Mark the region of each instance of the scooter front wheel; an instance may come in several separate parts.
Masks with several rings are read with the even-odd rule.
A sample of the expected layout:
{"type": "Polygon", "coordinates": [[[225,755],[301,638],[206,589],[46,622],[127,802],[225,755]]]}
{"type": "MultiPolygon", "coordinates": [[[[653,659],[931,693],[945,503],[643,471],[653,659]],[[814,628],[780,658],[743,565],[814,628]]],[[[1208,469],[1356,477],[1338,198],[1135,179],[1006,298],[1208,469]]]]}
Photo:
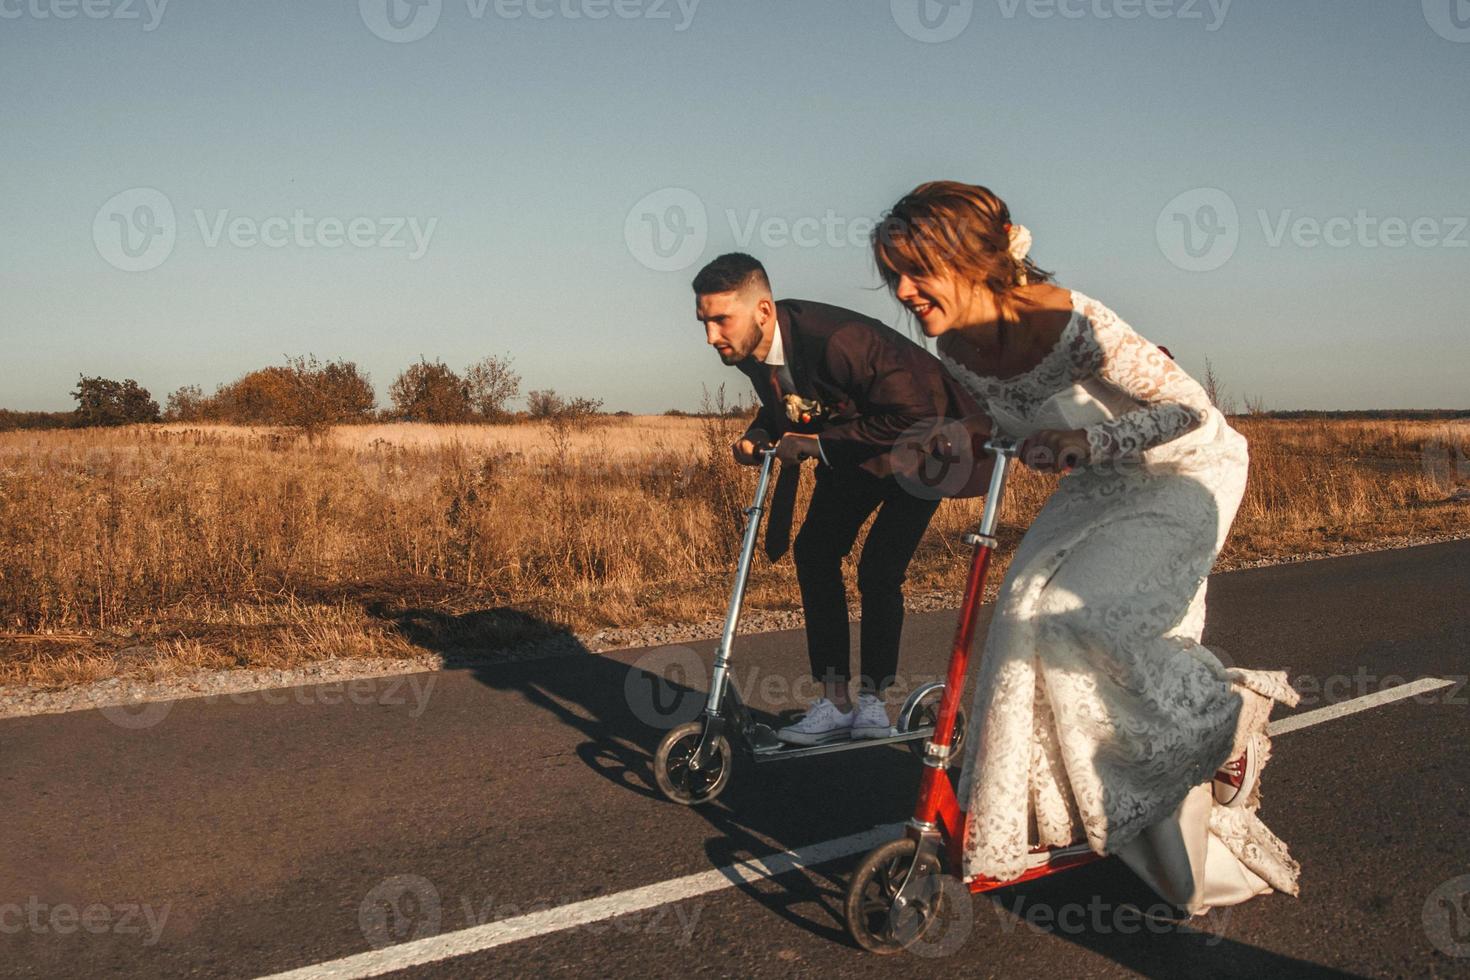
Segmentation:
{"type": "Polygon", "coordinates": [[[917,943],[940,918],[945,898],[941,869],[936,858],[926,856],[923,866],[914,868],[913,873],[920,878],[912,901],[899,905],[899,893],[916,859],[917,845],[912,838],[900,838],[881,845],[866,856],[854,875],[846,896],[845,912],[849,934],[865,950],[882,955],[897,953],[917,943]]]}
{"type": "Polygon", "coordinates": [[[654,761],[654,776],[660,791],[671,801],[685,805],[696,805],[712,801],[722,792],[729,781],[733,764],[733,758],[729,741],[722,735],[717,737],[713,745],[713,758],[707,766],[695,770],[690,764],[703,736],[704,722],[694,721],[674,728],[665,737],[658,748],[654,761]]]}
{"type": "MultiPolygon", "coordinates": [[[[904,730],[913,730],[924,727],[933,727],[937,725],[940,698],[943,692],[941,687],[933,697],[926,698],[918,704],[905,724],[901,723],[900,727],[904,730]]],[[[950,758],[953,764],[962,760],[967,728],[967,718],[963,709],[958,709],[956,713],[955,726],[950,745],[950,758]]],[[[908,742],[911,753],[921,758],[925,755],[927,740],[908,742]]]]}

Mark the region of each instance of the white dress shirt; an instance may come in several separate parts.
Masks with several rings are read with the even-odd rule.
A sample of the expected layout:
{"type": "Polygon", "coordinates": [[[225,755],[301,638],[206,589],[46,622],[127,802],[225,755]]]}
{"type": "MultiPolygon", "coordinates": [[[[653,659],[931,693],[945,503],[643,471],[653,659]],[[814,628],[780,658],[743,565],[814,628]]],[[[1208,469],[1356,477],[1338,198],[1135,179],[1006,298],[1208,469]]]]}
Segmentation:
{"type": "MultiPolygon", "coordinates": [[[[785,359],[781,330],[778,320],[773,331],[771,346],[763,363],[777,369],[778,381],[784,392],[795,393],[796,389],[794,377],[785,359]]],[[[822,463],[829,465],[819,435],[817,441],[819,455],[822,463]]],[[[784,412],[784,404],[780,408],[784,412]]]]}

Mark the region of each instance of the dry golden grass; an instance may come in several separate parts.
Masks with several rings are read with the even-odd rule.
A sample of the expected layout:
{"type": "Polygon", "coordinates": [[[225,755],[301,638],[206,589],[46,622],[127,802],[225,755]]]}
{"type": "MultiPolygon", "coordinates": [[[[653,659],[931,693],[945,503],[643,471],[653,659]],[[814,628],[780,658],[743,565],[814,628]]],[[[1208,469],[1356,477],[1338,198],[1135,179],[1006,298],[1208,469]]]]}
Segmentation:
{"type": "MultiPolygon", "coordinates": [[[[141,426],[122,429],[0,433],[0,682],[56,686],[118,674],[167,673],[204,667],[291,666],[328,657],[400,657],[425,652],[472,655],[556,632],[708,620],[722,615],[742,510],[753,487],[752,472],[731,465],[725,448],[740,426],[737,421],[642,417],[573,425],[452,426],[388,425],[340,428],[313,443],[289,433],[224,426],[141,426]]],[[[1468,427],[1414,422],[1309,422],[1239,419],[1254,454],[1250,486],[1223,558],[1228,564],[1412,535],[1428,537],[1460,533],[1470,502],[1450,499],[1468,427]]],[[[957,540],[976,520],[976,502],[949,501],[941,508],[910,571],[910,593],[959,590],[966,551],[957,540]]],[[[759,562],[749,591],[749,608],[799,609],[789,558],[774,567],[759,562]]],[[[1012,546],[1054,483],[1021,469],[1002,517],[1012,546]]]]}

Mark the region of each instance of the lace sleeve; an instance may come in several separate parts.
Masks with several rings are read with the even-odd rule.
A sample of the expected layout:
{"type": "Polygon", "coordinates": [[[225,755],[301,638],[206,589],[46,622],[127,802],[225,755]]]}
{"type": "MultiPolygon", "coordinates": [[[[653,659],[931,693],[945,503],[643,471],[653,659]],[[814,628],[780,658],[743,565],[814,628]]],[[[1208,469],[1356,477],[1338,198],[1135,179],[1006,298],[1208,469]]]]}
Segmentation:
{"type": "Polygon", "coordinates": [[[1212,404],[1202,387],[1157,346],[1142,337],[1111,310],[1094,300],[1085,300],[1081,311],[1086,321],[1071,344],[1074,378],[1097,377],[1143,404],[1137,409],[1086,428],[1091,463],[1126,457],[1136,457],[1144,451],[1177,438],[1202,425],[1212,404]]]}

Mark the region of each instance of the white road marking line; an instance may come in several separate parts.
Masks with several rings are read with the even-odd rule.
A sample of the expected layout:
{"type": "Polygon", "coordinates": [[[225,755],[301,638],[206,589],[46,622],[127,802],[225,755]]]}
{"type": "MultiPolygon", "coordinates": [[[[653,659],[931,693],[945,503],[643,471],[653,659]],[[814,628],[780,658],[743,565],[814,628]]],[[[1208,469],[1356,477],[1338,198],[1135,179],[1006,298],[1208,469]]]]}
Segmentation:
{"type": "Polygon", "coordinates": [[[274,975],[264,980],[286,980],[366,978],[450,958],[481,952],[501,945],[661,906],[741,884],[773,877],[867,851],[902,834],[903,824],[890,824],[859,833],[667,881],[381,949],[274,975]]]}
{"type": "MultiPolygon", "coordinates": [[[[770,878],[869,850],[901,834],[904,824],[889,824],[866,831],[756,859],[558,907],[375,950],[274,975],[262,980],[355,980],[489,950],[502,945],[650,909],[742,884],[770,878]]],[[[1281,735],[1451,685],[1453,681],[1422,677],[1416,681],[1279,720],[1268,725],[1268,734],[1281,735]]]]}
{"type": "Polygon", "coordinates": [[[1453,681],[1427,677],[1353,699],[1277,720],[1267,726],[1267,734],[1274,736],[1288,733],[1423,693],[1440,689],[1453,685],[1453,681]]]}

